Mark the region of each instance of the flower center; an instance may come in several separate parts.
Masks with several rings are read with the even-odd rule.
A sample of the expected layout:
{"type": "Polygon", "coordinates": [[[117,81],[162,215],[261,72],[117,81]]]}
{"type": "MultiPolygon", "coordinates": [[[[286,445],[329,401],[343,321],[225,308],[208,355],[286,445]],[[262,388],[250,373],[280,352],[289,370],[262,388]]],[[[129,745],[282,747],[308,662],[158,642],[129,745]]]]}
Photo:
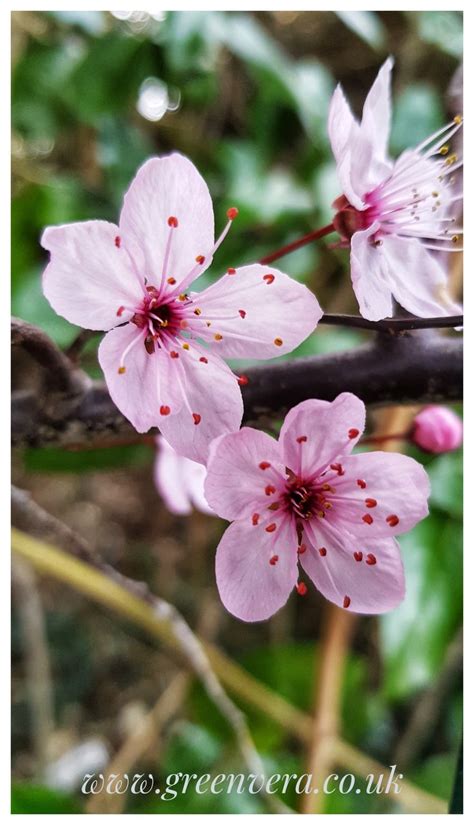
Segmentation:
{"type": "Polygon", "coordinates": [[[165,337],[176,337],[184,326],[182,308],[174,301],[167,303],[160,303],[158,290],[153,286],[146,286],[147,295],[144,297],[142,305],[131,318],[131,322],[141,329],[148,330],[148,334],[144,337],[144,345],[147,352],[152,355],[155,350],[155,345],[159,346],[165,337]]]}
{"type": "Polygon", "coordinates": [[[331,509],[333,505],[328,498],[328,493],[334,492],[334,488],[327,484],[316,484],[312,482],[306,484],[299,478],[290,479],[287,484],[285,499],[287,509],[300,519],[305,520],[315,517],[324,518],[327,510],[331,509]]]}
{"type": "Polygon", "coordinates": [[[357,210],[352,206],[343,194],[333,202],[333,207],[338,210],[333,220],[333,224],[335,229],[345,241],[350,240],[353,234],[358,231],[368,228],[371,222],[368,218],[367,212],[357,210]]]}

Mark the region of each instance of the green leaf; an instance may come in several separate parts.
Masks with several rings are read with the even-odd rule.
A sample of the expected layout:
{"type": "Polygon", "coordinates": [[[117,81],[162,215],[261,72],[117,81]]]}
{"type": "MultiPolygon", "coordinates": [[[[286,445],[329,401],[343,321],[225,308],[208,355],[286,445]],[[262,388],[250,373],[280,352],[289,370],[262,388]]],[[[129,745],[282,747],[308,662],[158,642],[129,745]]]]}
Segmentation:
{"type": "Polygon", "coordinates": [[[462,618],[462,543],[461,524],[433,510],[429,517],[408,534],[400,537],[406,576],[406,596],[404,602],[395,610],[381,617],[381,638],[382,654],[385,666],[384,687],[386,695],[392,700],[402,700],[412,693],[425,687],[436,677],[447,647],[462,618]]]}
{"type": "Polygon", "coordinates": [[[121,447],[115,447],[77,451],[70,451],[53,448],[29,448],[24,451],[25,468],[30,472],[49,473],[78,473],[132,466],[145,467],[151,463],[152,451],[145,445],[133,445],[121,447]]]}
{"type": "Polygon", "coordinates": [[[335,12],[345,25],[363,40],[376,50],[380,50],[385,46],[386,36],[386,31],[384,26],[377,14],[372,11],[355,11],[348,10],[335,12]]]}
{"type": "Polygon", "coordinates": [[[462,517],[463,511],[463,460],[461,450],[450,453],[446,453],[433,459],[426,467],[430,477],[431,485],[430,502],[441,510],[452,516],[462,517]]]}
{"type": "Polygon", "coordinates": [[[38,785],[23,783],[17,783],[12,786],[11,801],[11,814],[80,814],[81,810],[76,800],[66,794],[38,785]]]}

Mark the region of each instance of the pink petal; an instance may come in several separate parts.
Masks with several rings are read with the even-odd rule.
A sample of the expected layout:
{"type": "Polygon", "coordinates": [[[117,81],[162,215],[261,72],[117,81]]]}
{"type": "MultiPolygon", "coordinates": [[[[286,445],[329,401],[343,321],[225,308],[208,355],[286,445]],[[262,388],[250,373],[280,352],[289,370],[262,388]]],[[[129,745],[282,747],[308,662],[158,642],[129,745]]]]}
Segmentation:
{"type": "MultiPolygon", "coordinates": [[[[380,225],[375,224],[367,229],[355,233],[351,240],[351,253],[350,258],[352,283],[361,314],[368,320],[377,321],[387,317],[391,317],[393,313],[392,294],[386,278],[386,260],[385,251],[386,237],[384,237],[380,246],[376,246],[373,241],[373,237],[380,225]]],[[[414,274],[409,275],[413,278],[414,274]]]]}
{"type": "Polygon", "coordinates": [[[377,451],[346,456],[342,462],[344,475],[338,475],[330,480],[330,484],[335,488],[334,506],[327,518],[333,526],[342,527],[352,534],[372,538],[397,535],[406,532],[428,515],[428,499],[430,491],[429,477],[421,464],[406,455],[377,451]],[[362,519],[368,514],[372,520],[370,526],[362,519]]]}
{"type": "Polygon", "coordinates": [[[72,323],[90,329],[107,330],[121,322],[116,311],[123,305],[135,308],[143,298],[143,292],[124,249],[115,243],[120,233],[116,225],[99,220],[49,227],[44,232],[41,239],[42,247],[51,252],[50,261],[43,275],[43,288],[45,296],[55,311],[72,323]]]}
{"type": "Polygon", "coordinates": [[[204,481],[206,474],[206,467],[177,454],[162,436],[157,436],[157,449],[154,468],[154,477],[157,490],[163,499],[168,510],[177,515],[189,515],[192,511],[193,507],[207,514],[213,514],[213,510],[209,506],[204,496],[204,481]]]}
{"type": "Polygon", "coordinates": [[[236,521],[225,532],[217,549],[216,560],[216,574],[217,584],[222,601],[227,610],[238,618],[249,622],[266,620],[284,605],[297,581],[298,574],[297,561],[297,536],[290,519],[280,522],[278,529],[271,533],[247,523],[236,521]],[[278,560],[272,565],[269,560],[278,555],[278,560]]]}
{"type": "Polygon", "coordinates": [[[434,255],[429,252],[418,239],[395,236],[384,236],[382,246],[377,249],[383,252],[386,264],[386,282],[396,299],[403,307],[416,316],[425,317],[460,314],[460,305],[449,298],[447,291],[448,282],[446,273],[434,255]]]}
{"type": "Polygon", "coordinates": [[[365,408],[363,402],[352,393],[342,393],[332,402],[328,402],[312,399],[303,402],[293,408],[287,415],[281,429],[279,442],[282,446],[286,465],[297,475],[308,476],[316,476],[328,467],[331,462],[351,451],[362,434],[365,424],[365,408]]]}
{"type": "Polygon", "coordinates": [[[366,193],[391,172],[392,164],[387,157],[388,144],[391,125],[391,93],[390,89],[393,58],[389,57],[383,64],[367,96],[364,106],[359,135],[359,143],[354,148],[354,158],[356,163],[359,157],[360,171],[363,178],[366,193]],[[365,164],[367,157],[364,157],[363,146],[364,142],[369,148],[371,159],[370,169],[365,164]]]}
{"type": "Polygon", "coordinates": [[[205,484],[205,494],[208,501],[215,511],[222,517],[229,520],[251,517],[253,513],[265,514],[273,498],[266,493],[269,484],[275,487],[276,493],[285,483],[285,468],[281,458],[278,443],[268,435],[255,429],[244,427],[238,432],[223,436],[215,441],[211,446],[207,468],[208,472],[205,484]]]}
{"type": "Polygon", "coordinates": [[[174,382],[172,361],[164,350],[156,349],[154,354],[150,355],[146,352],[143,341],[144,332],[131,323],[114,329],[107,333],[100,345],[98,353],[99,362],[104,373],[109,391],[113,401],[138,432],[147,432],[151,427],[160,425],[163,417],[160,413],[160,407],[169,408],[171,414],[179,410],[182,400],[174,382]],[[119,374],[122,356],[127,347],[138,338],[137,342],[133,345],[125,359],[125,373],[119,374]]]}
{"type": "Polygon", "coordinates": [[[330,104],[328,118],[328,132],[332,150],[337,163],[340,163],[346,150],[350,147],[352,140],[359,130],[359,125],[354,117],[340,85],[338,85],[333,93],[330,104]]]}
{"type": "MultiPolygon", "coordinates": [[[[196,264],[196,257],[210,252],[214,243],[214,220],[212,203],[207,185],[191,161],[178,153],[166,157],[150,159],[141,167],[126,194],[120,218],[120,230],[125,244],[150,282],[158,288],[170,276],[179,284],[196,264]],[[168,222],[169,217],[177,218],[178,224],[172,231],[172,239],[166,272],[163,271],[166,247],[170,233],[168,222]]],[[[206,269],[210,262],[210,257],[196,273],[196,277],[206,269]]]]}
{"type": "Polygon", "coordinates": [[[180,350],[180,358],[173,361],[174,388],[181,398],[180,411],[175,415],[170,415],[157,422],[164,437],[179,453],[197,462],[206,463],[210,442],[219,436],[239,429],[243,413],[243,402],[237,379],[222,359],[207,352],[205,356],[201,355],[201,350],[194,344],[190,342],[190,350],[180,350]],[[200,361],[201,356],[205,358],[206,362],[200,361]]]}
{"type": "Polygon", "coordinates": [[[203,314],[198,318],[203,330],[199,334],[213,344],[215,351],[224,357],[268,359],[290,352],[304,340],[315,328],[322,315],[322,311],[315,297],[307,288],[276,269],[258,264],[237,268],[232,274],[227,274],[194,298],[203,314]],[[215,334],[223,337],[216,340],[215,334]],[[211,327],[205,326],[210,321],[211,327]]]}
{"type": "Polygon", "coordinates": [[[313,581],[319,591],[330,601],[351,611],[368,614],[382,613],[394,608],[403,600],[405,593],[404,572],[398,543],[392,538],[363,540],[332,530],[325,524],[323,529],[319,524],[315,527],[309,522],[305,530],[306,552],[299,557],[301,565],[313,581]]]}

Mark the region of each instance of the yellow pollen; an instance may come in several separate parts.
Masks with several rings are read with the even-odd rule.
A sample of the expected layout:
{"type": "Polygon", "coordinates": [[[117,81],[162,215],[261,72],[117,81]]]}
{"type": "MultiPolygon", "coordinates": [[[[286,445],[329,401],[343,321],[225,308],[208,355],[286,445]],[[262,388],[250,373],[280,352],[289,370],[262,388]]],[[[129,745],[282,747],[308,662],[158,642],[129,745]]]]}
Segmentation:
{"type": "Polygon", "coordinates": [[[379,247],[383,245],[383,241],[380,239],[379,239],[375,241],[374,245],[377,247],[379,247]]]}
{"type": "Polygon", "coordinates": [[[434,191],[433,190],[432,195],[434,198],[438,198],[439,197],[439,193],[436,191],[434,191]]]}
{"type": "Polygon", "coordinates": [[[278,337],[274,339],[274,344],[279,347],[282,346],[283,342],[284,341],[280,338],[278,337]]]}
{"type": "Polygon", "coordinates": [[[210,321],[206,321],[206,326],[209,327],[211,326],[211,322],[210,321]]]}
{"type": "Polygon", "coordinates": [[[456,154],[454,153],[445,159],[445,164],[449,166],[454,164],[457,160],[458,159],[456,154]]]}
{"type": "Polygon", "coordinates": [[[217,333],[214,335],[214,339],[217,341],[218,341],[222,340],[223,336],[219,333],[217,333]]]}
{"type": "Polygon", "coordinates": [[[453,118],[453,122],[457,125],[460,125],[463,121],[463,119],[461,115],[457,115],[453,118]]]}
{"type": "Polygon", "coordinates": [[[118,374],[123,374],[127,371],[126,370],[125,366],[120,366],[118,369],[118,374]]]}
{"type": "Polygon", "coordinates": [[[453,243],[457,243],[459,240],[459,236],[457,235],[453,235],[451,239],[453,243]]]}
{"type": "Polygon", "coordinates": [[[189,344],[185,343],[182,346],[183,349],[185,350],[189,350],[190,348],[189,344]]]}
{"type": "Polygon", "coordinates": [[[201,309],[197,308],[194,310],[194,314],[198,316],[201,315],[201,309]]]}
{"type": "Polygon", "coordinates": [[[440,148],[439,153],[444,156],[448,154],[449,150],[449,146],[448,145],[444,145],[440,148]]]}
{"type": "Polygon", "coordinates": [[[317,512],[317,516],[320,518],[325,518],[325,514],[324,511],[321,510],[317,512]]]}
{"type": "Polygon", "coordinates": [[[332,503],[328,502],[324,502],[324,508],[328,510],[331,509],[332,509],[333,506],[332,503]]]}
{"type": "Polygon", "coordinates": [[[185,301],[187,298],[187,294],[183,293],[178,296],[178,300],[183,301],[185,301]]]}

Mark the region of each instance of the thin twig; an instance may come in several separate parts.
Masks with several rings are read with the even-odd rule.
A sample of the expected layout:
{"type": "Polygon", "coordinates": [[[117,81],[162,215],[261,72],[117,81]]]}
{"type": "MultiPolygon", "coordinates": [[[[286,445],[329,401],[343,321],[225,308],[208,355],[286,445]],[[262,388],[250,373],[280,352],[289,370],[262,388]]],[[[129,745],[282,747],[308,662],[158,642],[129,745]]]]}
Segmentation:
{"type": "Polygon", "coordinates": [[[411,317],[389,318],[377,321],[370,321],[360,316],[345,314],[324,314],[318,323],[329,325],[364,329],[378,332],[383,331],[395,333],[397,332],[421,329],[452,328],[463,327],[463,315],[434,317],[426,318],[411,317]]]}
{"type": "Polygon", "coordinates": [[[78,363],[81,354],[88,342],[101,333],[100,331],[84,329],[80,331],[66,350],[65,353],[69,360],[74,364],[78,363]]]}
{"type": "MultiPolygon", "coordinates": [[[[121,584],[112,580],[103,571],[95,569],[77,558],[71,557],[56,548],[14,530],[12,542],[13,551],[30,562],[40,574],[50,576],[82,593],[100,604],[113,610],[150,634],[153,639],[160,639],[175,650],[180,649],[170,623],[153,609],[153,601],[145,584],[136,583],[121,576],[121,584]],[[137,591],[141,591],[142,595],[138,596],[137,591]]],[[[213,645],[203,642],[203,646],[214,670],[231,691],[243,700],[268,716],[303,742],[309,743],[311,734],[311,717],[293,706],[285,699],[247,673],[213,645]]],[[[390,786],[387,793],[408,811],[431,813],[446,813],[447,806],[444,801],[404,780],[404,795],[397,796],[390,786]]],[[[357,775],[365,778],[368,773],[389,774],[388,770],[375,761],[338,739],[335,745],[335,763],[346,766],[357,775]]]]}

